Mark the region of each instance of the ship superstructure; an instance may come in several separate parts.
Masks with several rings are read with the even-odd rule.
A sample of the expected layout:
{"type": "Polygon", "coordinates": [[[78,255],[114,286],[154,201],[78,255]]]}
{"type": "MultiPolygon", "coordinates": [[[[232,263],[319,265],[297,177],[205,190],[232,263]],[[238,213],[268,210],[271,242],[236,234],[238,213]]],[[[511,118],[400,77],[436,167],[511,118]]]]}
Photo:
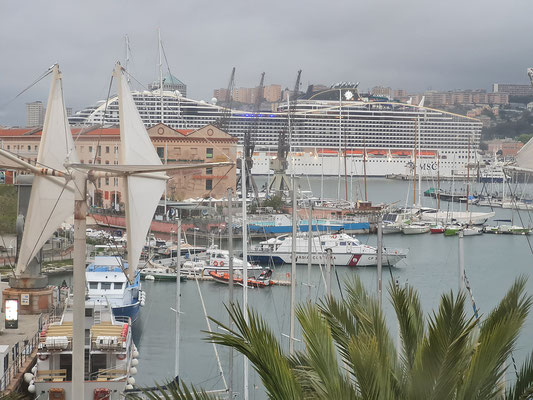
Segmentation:
{"type": "MultiPolygon", "coordinates": [[[[291,115],[291,136],[290,141],[292,153],[289,157],[289,173],[293,167],[295,174],[324,175],[337,175],[340,171],[349,175],[362,175],[365,168],[368,176],[383,176],[391,174],[409,175],[413,169],[415,136],[417,129],[417,168],[421,174],[436,175],[439,168],[441,176],[464,175],[468,159],[472,162],[476,161],[482,125],[477,119],[422,106],[395,102],[382,99],[376,101],[346,100],[346,89],[339,89],[339,100],[322,100],[314,99],[298,100],[291,115]]],[[[154,91],[132,92],[140,115],[145,125],[149,126],[162,122],[174,128],[185,129],[197,129],[220,120],[227,112],[224,107],[183,97],[176,91],[154,91]]],[[[280,130],[287,128],[288,105],[282,103],[276,112],[251,112],[231,110],[226,130],[242,143],[244,135],[253,126],[253,138],[255,145],[253,174],[269,175],[269,160],[275,156],[280,130]]],[[[118,124],[118,103],[116,97],[111,97],[108,102],[104,101],[80,111],[69,119],[72,124],[118,124]]]]}

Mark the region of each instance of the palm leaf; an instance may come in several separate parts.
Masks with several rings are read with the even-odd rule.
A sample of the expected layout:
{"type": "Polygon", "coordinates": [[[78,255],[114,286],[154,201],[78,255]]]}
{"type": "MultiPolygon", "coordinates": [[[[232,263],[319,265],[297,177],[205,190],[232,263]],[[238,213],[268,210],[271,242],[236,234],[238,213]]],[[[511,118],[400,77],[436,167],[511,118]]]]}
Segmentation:
{"type": "Polygon", "coordinates": [[[533,352],[526,358],[520,370],[516,381],[509,389],[506,394],[506,400],[521,400],[526,399],[533,394],[533,352]]]}
{"type": "Polygon", "coordinates": [[[402,359],[404,371],[404,381],[413,368],[415,363],[415,359],[420,346],[424,338],[425,331],[424,322],[424,317],[418,293],[411,287],[400,287],[391,282],[388,291],[391,297],[392,303],[395,310],[398,322],[402,348],[402,359]]]}
{"type": "Polygon", "coordinates": [[[356,399],[356,394],[348,378],[339,369],[339,364],[337,359],[330,329],[325,319],[315,305],[308,304],[298,307],[296,314],[302,330],[303,340],[306,346],[306,352],[299,355],[300,364],[305,367],[299,369],[299,378],[305,382],[305,386],[311,388],[316,393],[318,398],[329,399],[333,398],[338,399],[356,399]]]}
{"type": "Polygon", "coordinates": [[[254,310],[248,309],[248,324],[246,321],[242,310],[238,304],[232,304],[226,308],[237,329],[231,330],[223,324],[213,319],[211,320],[229,333],[207,332],[209,336],[207,340],[213,343],[233,348],[248,358],[261,378],[269,397],[273,399],[298,399],[303,398],[302,389],[298,382],[291,366],[291,362],[284,353],[279,342],[262,318],[254,310]]]}
{"type": "Polygon", "coordinates": [[[143,399],[154,400],[214,400],[219,399],[219,397],[210,395],[203,390],[199,391],[193,387],[189,389],[186,384],[182,382],[181,384],[183,388],[178,385],[176,381],[172,381],[163,386],[156,383],[156,388],[140,388],[145,396],[140,396],[136,394],[132,394],[126,395],[126,399],[131,400],[145,400],[143,399]]]}
{"type": "Polygon", "coordinates": [[[409,397],[413,399],[453,399],[467,367],[471,350],[471,333],[476,323],[473,318],[467,319],[464,310],[465,295],[461,294],[456,298],[450,293],[441,297],[438,313],[433,315],[428,324],[428,332],[418,352],[410,381],[409,397]]]}
{"type": "Polygon", "coordinates": [[[500,303],[488,316],[481,326],[478,341],[472,357],[472,361],[465,377],[465,383],[460,392],[460,398],[467,399],[481,398],[486,399],[494,398],[502,392],[501,382],[506,369],[506,362],[515,346],[517,338],[531,307],[532,301],[531,297],[524,295],[526,279],[519,276],[500,303]]]}

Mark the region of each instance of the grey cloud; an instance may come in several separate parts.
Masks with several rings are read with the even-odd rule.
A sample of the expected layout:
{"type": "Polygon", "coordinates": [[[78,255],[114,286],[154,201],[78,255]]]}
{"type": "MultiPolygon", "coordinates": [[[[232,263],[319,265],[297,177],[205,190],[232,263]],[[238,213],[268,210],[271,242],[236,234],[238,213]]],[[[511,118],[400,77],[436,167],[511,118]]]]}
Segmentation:
{"type": "MultiPolygon", "coordinates": [[[[533,64],[530,16],[533,10],[533,3],[523,0],[504,2],[492,0],[448,1],[406,0],[357,1],[277,0],[257,2],[241,0],[217,1],[149,1],[131,0],[76,2],[64,0],[48,2],[34,0],[22,2],[0,1],[0,15],[4,16],[0,29],[0,104],[4,104],[54,62],[59,62],[64,75],[65,95],[68,105],[78,109],[106,96],[110,76],[115,61],[124,59],[124,34],[130,35],[132,50],[131,73],[145,85],[157,76],[157,27],[161,27],[165,49],[173,74],[188,84],[190,98],[209,99],[214,88],[226,86],[232,65],[237,67],[237,85],[252,86],[257,84],[260,72],[265,71],[267,83],[279,83],[284,87],[292,87],[297,69],[303,69],[302,82],[329,84],[341,80],[360,81],[363,89],[380,84],[416,91],[428,89],[487,88],[494,82],[528,83],[525,68],[533,64]]],[[[48,82],[44,81],[17,100],[0,109],[0,124],[24,124],[24,102],[47,99],[48,82]]]]}

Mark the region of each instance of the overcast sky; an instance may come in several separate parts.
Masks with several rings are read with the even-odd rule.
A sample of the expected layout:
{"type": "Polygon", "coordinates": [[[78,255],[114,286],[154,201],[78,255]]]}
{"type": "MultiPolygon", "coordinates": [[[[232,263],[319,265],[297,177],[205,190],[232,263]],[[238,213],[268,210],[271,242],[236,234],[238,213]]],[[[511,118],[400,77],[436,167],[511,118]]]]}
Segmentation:
{"type": "Polygon", "coordinates": [[[50,80],[45,79],[16,100],[11,99],[44,72],[52,63],[58,62],[63,73],[66,104],[76,110],[105,98],[114,63],[125,58],[124,35],[129,35],[132,52],[130,71],[143,85],[155,79],[158,73],[157,28],[161,27],[162,39],[172,73],[188,85],[188,97],[210,100],[214,88],[226,87],[232,67],[236,66],[236,86],[257,86],[261,71],[266,72],[265,84],[278,83],[285,87],[293,87],[297,69],[302,69],[302,89],[309,83],[331,84],[340,81],[358,81],[362,89],[383,85],[415,91],[430,89],[489,88],[493,82],[528,84],[526,68],[533,65],[533,2],[529,0],[504,1],[488,0],[406,0],[352,1],[322,0],[212,0],[177,1],[137,0],[46,1],[38,0],[13,1],[0,0],[0,125],[25,125],[25,103],[37,100],[46,102],[50,80]]]}

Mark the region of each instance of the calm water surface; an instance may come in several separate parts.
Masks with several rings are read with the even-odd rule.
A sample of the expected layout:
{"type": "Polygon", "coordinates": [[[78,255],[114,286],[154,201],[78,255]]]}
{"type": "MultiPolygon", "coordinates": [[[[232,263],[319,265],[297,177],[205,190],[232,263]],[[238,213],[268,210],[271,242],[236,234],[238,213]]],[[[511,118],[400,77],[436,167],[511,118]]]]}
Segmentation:
{"type": "MultiPolygon", "coordinates": [[[[428,313],[437,307],[441,294],[452,290],[456,291],[458,286],[458,238],[427,234],[414,236],[390,235],[384,236],[384,247],[409,248],[408,258],[393,269],[384,268],[384,288],[391,281],[391,275],[402,283],[407,282],[419,291],[424,310],[428,313]]],[[[533,266],[533,257],[526,236],[502,235],[483,235],[464,238],[466,270],[476,302],[482,313],[487,313],[500,300],[517,276],[524,275],[529,276],[533,266]]],[[[223,388],[222,378],[219,374],[212,346],[204,341],[207,327],[201,304],[199,288],[204,299],[208,315],[226,323],[228,319],[224,306],[228,298],[228,287],[212,282],[189,281],[181,284],[182,302],[180,361],[181,379],[209,390],[223,388]]],[[[147,301],[135,328],[136,342],[140,352],[137,380],[138,384],[147,385],[171,379],[174,373],[175,313],[170,309],[175,307],[176,284],[163,282],[144,282],[143,287],[147,294],[147,301]]],[[[272,329],[287,349],[289,325],[290,287],[276,287],[249,290],[249,304],[268,321],[272,329]]],[[[375,203],[383,202],[405,204],[407,197],[411,203],[412,195],[407,193],[411,185],[406,182],[380,179],[368,179],[368,198],[375,203]]],[[[376,269],[339,267],[336,271],[341,283],[347,278],[354,275],[360,276],[369,291],[376,292],[376,269]]],[[[515,356],[520,362],[533,347],[533,318],[530,318],[521,336],[515,356]]],[[[311,298],[314,302],[324,294],[324,285],[320,269],[317,265],[312,272],[311,298]]],[[[300,266],[298,270],[297,298],[302,301],[308,297],[307,275],[307,266],[300,266]]],[[[242,399],[242,356],[235,354],[234,389],[242,399]]],[[[259,379],[250,367],[250,398],[265,399],[259,379]]],[[[300,178],[302,190],[311,190],[318,196],[323,189],[319,179],[300,178]]],[[[396,328],[388,298],[383,302],[392,336],[396,337],[396,328]]],[[[338,188],[337,180],[329,178],[323,182],[324,193],[335,196],[338,188]]],[[[516,224],[521,224],[518,215],[508,210],[496,209],[496,218],[513,218],[516,224]]],[[[360,180],[348,182],[349,191],[358,197],[364,192],[360,180]]],[[[218,348],[227,380],[228,351],[223,348],[218,348]]],[[[376,235],[359,235],[358,240],[371,245],[376,245],[376,235]]],[[[275,269],[275,276],[285,280],[291,265],[275,269]]],[[[529,213],[521,210],[520,214],[524,225],[533,225],[529,213]]],[[[435,206],[434,200],[422,197],[423,205],[435,206]]],[[[527,287],[528,292],[533,295],[533,279],[529,279],[527,287]]],[[[235,288],[236,299],[242,299],[242,288],[235,288]]],[[[339,296],[339,288],[334,278],[333,292],[339,296]]],[[[341,187],[341,197],[345,196],[343,180],[341,187]]],[[[423,182],[424,191],[432,182],[423,182]]],[[[447,182],[441,186],[448,189],[452,184],[447,182]]],[[[491,211],[487,208],[476,208],[480,211],[491,211]]],[[[443,202],[444,209],[449,205],[443,202]]],[[[456,203],[454,209],[460,209],[456,203]]]]}

